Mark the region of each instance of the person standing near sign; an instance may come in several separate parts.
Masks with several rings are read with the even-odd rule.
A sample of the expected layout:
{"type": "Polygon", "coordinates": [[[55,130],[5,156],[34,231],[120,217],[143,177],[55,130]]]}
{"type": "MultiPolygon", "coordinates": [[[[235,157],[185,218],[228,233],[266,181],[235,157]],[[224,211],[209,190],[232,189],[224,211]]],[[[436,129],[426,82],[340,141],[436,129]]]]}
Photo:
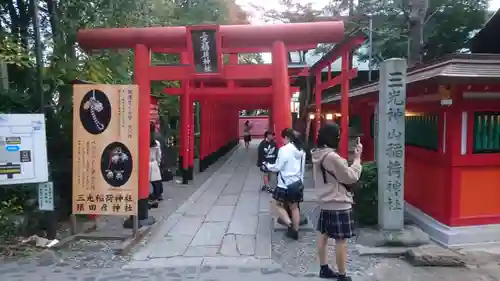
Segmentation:
{"type": "Polygon", "coordinates": [[[160,142],[153,137],[150,138],[149,169],[150,180],[152,187],[153,185],[153,190],[151,196],[152,201],[159,201],[163,200],[163,193],[162,178],[160,166],[162,156],[160,155],[162,154],[160,146],[160,142]]]}
{"type": "Polygon", "coordinates": [[[331,123],[327,123],[320,128],[317,141],[317,148],[312,150],[313,173],[314,187],[319,193],[320,208],[321,210],[317,225],[318,236],[317,240],[317,244],[320,267],[319,278],[336,278],[340,281],[351,281],[350,277],[346,276],[346,272],[348,259],[347,240],[355,235],[354,230],[354,222],[352,213],[353,195],[353,188],[360,178],[362,170],[361,162],[362,146],[358,138],[354,153],[354,162],[349,166],[347,160],[341,157],[336,151],[338,147],[340,138],[340,130],[337,124],[331,123]],[[327,260],[328,238],[333,238],[335,242],[336,263],[338,269],[338,273],[332,270],[329,266],[327,260]]]}

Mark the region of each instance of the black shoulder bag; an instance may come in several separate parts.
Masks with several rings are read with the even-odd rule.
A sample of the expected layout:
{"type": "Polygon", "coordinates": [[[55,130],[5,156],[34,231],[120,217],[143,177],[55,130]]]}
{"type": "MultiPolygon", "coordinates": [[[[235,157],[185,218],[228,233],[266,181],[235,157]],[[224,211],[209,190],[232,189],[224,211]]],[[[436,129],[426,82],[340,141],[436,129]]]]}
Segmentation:
{"type": "MultiPolygon", "coordinates": [[[[300,178],[300,174],[302,174],[302,170],[303,156],[301,156],[300,170],[298,176],[299,176],[299,180],[298,180],[287,185],[287,189],[290,194],[295,194],[299,195],[303,193],[304,186],[301,178],[300,178]]],[[[285,182],[282,176],[281,171],[279,174],[282,181],[285,185],[285,182]]]]}
{"type": "Polygon", "coordinates": [[[352,193],[360,187],[360,183],[359,180],[356,182],[352,184],[347,184],[340,182],[337,178],[334,173],[326,169],[323,164],[325,159],[328,155],[328,153],[321,161],[320,165],[323,176],[324,181],[325,185],[327,182],[326,177],[326,173],[330,174],[337,182],[345,187],[347,191],[351,192],[352,193]]]}

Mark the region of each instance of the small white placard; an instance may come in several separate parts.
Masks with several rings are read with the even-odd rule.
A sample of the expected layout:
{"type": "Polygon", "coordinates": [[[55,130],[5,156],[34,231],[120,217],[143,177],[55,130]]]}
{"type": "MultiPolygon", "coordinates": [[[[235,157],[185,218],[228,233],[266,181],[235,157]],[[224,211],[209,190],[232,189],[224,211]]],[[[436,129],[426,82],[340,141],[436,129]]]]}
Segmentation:
{"type": "Polygon", "coordinates": [[[53,183],[51,182],[47,182],[43,183],[38,184],[38,201],[39,209],[43,211],[54,211],[54,200],[53,183]]]}
{"type": "Polygon", "coordinates": [[[45,125],[45,118],[43,114],[0,114],[0,185],[6,185],[30,183],[39,183],[48,181],[47,153],[45,125]]]}

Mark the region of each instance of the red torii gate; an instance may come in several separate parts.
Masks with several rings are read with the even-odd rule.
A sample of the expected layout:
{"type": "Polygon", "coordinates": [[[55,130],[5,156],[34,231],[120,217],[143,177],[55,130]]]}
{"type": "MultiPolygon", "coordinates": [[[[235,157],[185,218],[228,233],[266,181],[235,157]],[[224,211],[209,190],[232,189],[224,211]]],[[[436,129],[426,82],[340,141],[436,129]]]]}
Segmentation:
{"type": "Polygon", "coordinates": [[[335,46],[310,68],[306,68],[301,71],[298,76],[315,76],[315,87],[314,91],[315,103],[315,122],[313,134],[316,140],[321,123],[321,112],[322,92],[337,85],[341,84],[341,111],[341,122],[340,127],[342,128],[339,146],[339,154],[347,160],[348,156],[349,100],[348,94],[350,80],[357,77],[357,69],[350,66],[350,54],[352,50],[357,48],[363,44],[366,39],[366,35],[357,29],[350,34],[341,42],[335,46]],[[331,64],[339,58],[341,58],[341,74],[332,79],[331,64]],[[322,81],[322,70],[326,68],[328,69],[326,81],[322,81]]]}
{"type": "Polygon", "coordinates": [[[287,51],[303,50],[316,48],[318,43],[333,43],[341,41],[344,36],[343,21],[266,25],[213,25],[178,27],[122,28],[80,30],[77,35],[77,41],[84,50],[134,48],[134,81],[139,87],[139,172],[139,220],[148,219],[149,172],[147,168],[149,164],[149,117],[151,82],[160,80],[181,81],[181,89],[165,89],[167,93],[179,95],[181,102],[181,151],[184,182],[192,178],[194,153],[193,114],[193,103],[196,99],[202,103],[202,147],[201,156],[209,161],[203,164],[204,168],[223,152],[238,142],[238,113],[239,109],[260,108],[271,108],[274,128],[277,132],[291,125],[290,98],[290,81],[288,67],[287,51]],[[256,53],[258,52],[272,52],[273,64],[237,64],[237,53],[256,53]],[[171,53],[180,54],[181,65],[151,65],[151,52],[171,53]],[[211,81],[223,82],[223,87],[203,87],[211,81]],[[230,64],[224,64],[222,60],[223,54],[230,54],[230,64]]]}

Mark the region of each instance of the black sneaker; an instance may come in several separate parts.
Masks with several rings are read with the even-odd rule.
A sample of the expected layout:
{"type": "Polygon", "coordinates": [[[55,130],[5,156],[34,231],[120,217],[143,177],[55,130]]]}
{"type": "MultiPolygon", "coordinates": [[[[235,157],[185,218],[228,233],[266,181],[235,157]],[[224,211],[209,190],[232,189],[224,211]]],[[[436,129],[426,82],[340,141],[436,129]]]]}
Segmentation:
{"type": "Polygon", "coordinates": [[[261,187],[261,191],[265,191],[269,188],[265,185],[264,185],[261,187]]]}
{"type": "Polygon", "coordinates": [[[338,281],[352,281],[351,277],[344,275],[339,275],[337,278],[338,281]]]}
{"type": "Polygon", "coordinates": [[[320,278],[329,279],[334,279],[338,278],[338,273],[334,272],[331,268],[328,267],[325,269],[320,270],[319,276],[320,278]]]}
{"type": "Polygon", "coordinates": [[[149,204],[149,209],[155,209],[159,207],[159,205],[158,201],[155,201],[151,200],[147,203],[149,203],[148,206],[149,204]]]}
{"type": "Polygon", "coordinates": [[[298,231],[293,228],[294,227],[289,226],[287,232],[286,231],[286,236],[294,240],[298,240],[299,238],[298,231]]]}

